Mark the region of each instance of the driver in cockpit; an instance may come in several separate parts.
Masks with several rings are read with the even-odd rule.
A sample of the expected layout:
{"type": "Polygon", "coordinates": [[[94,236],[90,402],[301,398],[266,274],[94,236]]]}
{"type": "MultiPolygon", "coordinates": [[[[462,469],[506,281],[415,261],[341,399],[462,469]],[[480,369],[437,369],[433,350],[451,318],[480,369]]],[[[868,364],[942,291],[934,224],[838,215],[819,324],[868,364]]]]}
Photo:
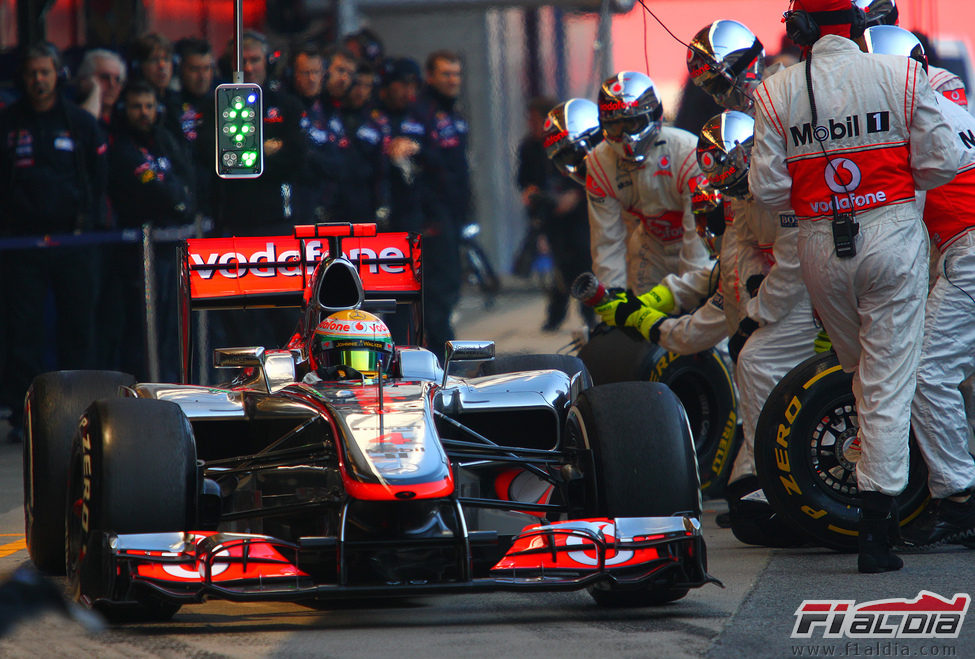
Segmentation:
{"type": "Polygon", "coordinates": [[[353,380],[374,379],[389,366],[393,353],[393,342],[388,327],[380,318],[371,313],[357,309],[334,312],[320,322],[312,337],[309,351],[312,370],[302,381],[310,383],[326,380],[353,380]]]}

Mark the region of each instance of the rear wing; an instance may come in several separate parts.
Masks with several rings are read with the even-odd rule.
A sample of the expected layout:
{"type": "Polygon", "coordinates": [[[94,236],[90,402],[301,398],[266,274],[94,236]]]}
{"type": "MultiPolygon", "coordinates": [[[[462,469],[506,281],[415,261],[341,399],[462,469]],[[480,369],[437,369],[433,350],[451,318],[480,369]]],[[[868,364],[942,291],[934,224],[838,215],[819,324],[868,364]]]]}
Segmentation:
{"type": "Polygon", "coordinates": [[[316,266],[330,254],[329,244],[340,244],[343,254],[357,267],[367,299],[395,299],[403,303],[419,298],[421,293],[420,252],[419,236],[406,232],[354,235],[353,230],[376,225],[329,225],[296,225],[295,236],[209,238],[187,240],[182,247],[180,289],[189,310],[301,307],[316,266]],[[337,229],[344,229],[344,234],[337,234],[337,229]]]}
{"type": "Polygon", "coordinates": [[[410,304],[414,309],[413,318],[422,318],[422,280],[420,235],[409,232],[377,233],[375,224],[334,223],[296,226],[294,236],[208,238],[187,240],[179,246],[179,321],[182,381],[188,382],[191,349],[190,318],[193,311],[230,309],[281,308],[300,308],[305,304],[317,265],[334,253],[340,252],[355,266],[361,280],[365,299],[363,306],[369,309],[371,301],[392,300],[399,304],[410,304]]]}

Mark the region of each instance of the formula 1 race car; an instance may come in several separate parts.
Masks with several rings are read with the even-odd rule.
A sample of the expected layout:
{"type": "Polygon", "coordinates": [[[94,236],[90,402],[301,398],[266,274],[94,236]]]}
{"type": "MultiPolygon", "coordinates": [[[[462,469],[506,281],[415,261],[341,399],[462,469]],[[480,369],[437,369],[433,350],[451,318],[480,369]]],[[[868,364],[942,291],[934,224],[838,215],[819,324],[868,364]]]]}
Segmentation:
{"type": "Polygon", "coordinates": [[[562,355],[494,357],[491,341],[455,341],[448,344],[444,364],[424,348],[397,346],[383,372],[331,379],[313,364],[308,346],[321,319],[338,311],[421,304],[422,259],[419,239],[411,234],[376,234],[374,224],[297,226],[294,237],[203,239],[187,241],[182,253],[182,384],[138,383],[125,374],[102,371],[53,372],[37,377],[28,393],[24,467],[27,545],[33,562],[49,572],[66,570],[73,597],[117,619],[167,619],[182,605],[213,599],[303,601],[499,590],[588,590],[600,605],[649,605],[680,599],[693,587],[717,581],[707,573],[696,460],[686,414],[675,394],[659,383],[629,382],[592,387],[579,359],[562,355]],[[224,348],[215,350],[215,364],[239,369],[234,380],[219,386],[188,385],[191,310],[255,306],[301,308],[299,327],[284,349],[224,348]],[[474,377],[450,376],[451,363],[480,361],[474,377]]]}

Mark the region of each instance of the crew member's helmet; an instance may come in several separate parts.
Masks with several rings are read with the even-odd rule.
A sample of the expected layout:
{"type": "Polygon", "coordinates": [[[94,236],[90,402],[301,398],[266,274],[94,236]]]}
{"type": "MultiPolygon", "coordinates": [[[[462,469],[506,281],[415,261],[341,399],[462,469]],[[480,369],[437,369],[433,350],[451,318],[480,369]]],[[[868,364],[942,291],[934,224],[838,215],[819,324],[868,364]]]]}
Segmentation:
{"type": "Polygon", "coordinates": [[[605,139],[620,158],[633,163],[642,163],[661,128],[662,108],[652,80],[641,72],[623,71],[603,81],[598,97],[599,122],[605,139]]]}
{"type": "Polygon", "coordinates": [[[765,54],[762,43],[745,25],[733,20],[718,20],[701,29],[691,41],[687,53],[687,65],[692,81],[713,97],[716,102],[726,109],[749,111],[753,103],[752,92],[762,80],[765,54]]]}
{"type": "Polygon", "coordinates": [[[864,33],[864,40],[867,48],[866,52],[884,54],[901,55],[918,60],[926,72],[928,67],[927,57],[923,46],[917,37],[908,30],[892,25],[877,25],[867,29],[864,33]]]}
{"type": "Polygon", "coordinates": [[[869,27],[880,25],[897,25],[899,16],[895,0],[854,0],[854,4],[858,7],[863,10],[866,20],[866,26],[869,27]]]}
{"type": "Polygon", "coordinates": [[[544,126],[543,141],[546,154],[560,172],[585,186],[586,170],[584,160],[586,156],[602,139],[599,121],[599,113],[597,105],[588,99],[572,98],[554,107],[547,115],[544,126]]]}
{"type": "Polygon", "coordinates": [[[338,367],[350,368],[368,377],[376,377],[388,364],[393,352],[393,343],[389,329],[381,319],[368,312],[354,309],[338,311],[323,319],[316,328],[313,336],[311,349],[313,364],[321,376],[323,372],[336,373],[338,367]]]}
{"type": "Polygon", "coordinates": [[[751,149],[753,144],[754,119],[741,111],[726,111],[709,119],[702,128],[699,139],[696,153],[698,163],[710,185],[725,195],[740,198],[746,197],[748,193],[748,173],[751,149]]]}

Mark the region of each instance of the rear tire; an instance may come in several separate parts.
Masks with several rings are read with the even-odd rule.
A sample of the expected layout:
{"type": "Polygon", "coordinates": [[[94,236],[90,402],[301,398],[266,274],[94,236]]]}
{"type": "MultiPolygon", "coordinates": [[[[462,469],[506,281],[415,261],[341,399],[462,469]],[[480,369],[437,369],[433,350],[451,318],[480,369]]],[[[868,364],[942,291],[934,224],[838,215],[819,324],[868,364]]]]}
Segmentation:
{"type": "Polygon", "coordinates": [[[105,539],[106,532],[119,534],[187,531],[195,516],[196,494],[196,449],[191,427],[180,407],[172,402],[149,399],[121,399],[95,402],[86,410],[73,443],[68,491],[68,522],[64,543],[70,593],[78,601],[97,608],[114,621],[163,620],[170,619],[180,606],[143,593],[130,592],[116,580],[105,539]],[[82,463],[89,465],[90,475],[86,480],[82,470],[82,463]],[[83,525],[86,511],[88,524],[83,525]]]}
{"type": "MultiPolygon", "coordinates": [[[[792,369],[772,391],[757,422],[755,442],[755,462],[759,480],[772,508],[823,546],[842,551],[855,551],[857,547],[858,508],[854,456],[849,449],[858,428],[855,400],[852,391],[852,374],[843,372],[834,353],[828,352],[809,358],[792,369]]],[[[914,519],[926,506],[928,499],[926,467],[912,438],[907,488],[896,498],[902,526],[914,519]]]]}
{"type": "Polygon", "coordinates": [[[132,375],[111,371],[57,371],[39,375],[33,381],[28,391],[25,406],[25,443],[23,455],[25,527],[26,543],[30,558],[39,569],[50,574],[61,575],[65,574],[64,549],[66,484],[72,440],[83,412],[93,400],[107,398],[118,398],[119,387],[134,385],[135,379],[132,375]]]}
{"type": "Polygon", "coordinates": [[[593,335],[590,340],[580,351],[579,356],[586,365],[596,385],[627,381],[646,381],[661,382],[671,388],[683,405],[691,427],[699,468],[702,493],[709,497],[720,496],[727,481],[741,440],[737,412],[737,395],[730,373],[719,353],[714,349],[691,355],[678,355],[648,341],[631,329],[611,328],[605,332],[593,335]]]}

